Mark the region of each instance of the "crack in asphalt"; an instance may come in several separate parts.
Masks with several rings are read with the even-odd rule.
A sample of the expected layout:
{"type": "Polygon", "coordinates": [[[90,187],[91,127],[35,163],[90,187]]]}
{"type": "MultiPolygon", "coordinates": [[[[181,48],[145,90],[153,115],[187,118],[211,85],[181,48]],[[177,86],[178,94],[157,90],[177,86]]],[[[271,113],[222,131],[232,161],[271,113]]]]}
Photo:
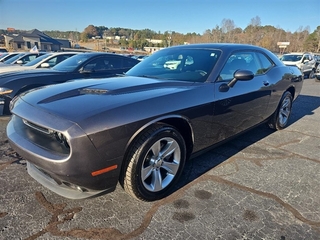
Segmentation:
{"type": "MultiPolygon", "coordinates": [[[[152,218],[161,206],[172,203],[177,205],[177,202],[186,192],[191,187],[204,181],[212,181],[230,186],[230,187],[235,188],[261,196],[272,200],[278,203],[294,216],[295,218],[308,225],[316,227],[320,227],[320,222],[310,220],[302,216],[300,212],[290,205],[274,194],[269,193],[257,190],[222,178],[219,176],[204,174],[192,182],[165,198],[156,202],[145,215],[139,227],[129,233],[125,234],[114,228],[100,228],[78,229],[74,229],[67,231],[59,231],[58,225],[67,221],[71,221],[76,213],[80,212],[82,209],[81,207],[65,210],[66,204],[53,204],[47,201],[41,192],[36,192],[36,197],[38,201],[52,216],[46,228],[26,239],[27,240],[33,240],[42,235],[48,232],[55,236],[72,237],[78,237],[90,239],[113,239],[126,240],[137,237],[145,231],[151,222],[152,218]]],[[[194,218],[194,214],[190,212],[184,212],[180,213],[174,213],[173,219],[182,222],[190,220],[194,218]]],[[[211,197],[210,193],[200,189],[200,192],[196,191],[194,196],[201,200],[208,199],[211,197]]],[[[245,210],[244,217],[245,220],[254,221],[258,218],[254,212],[250,210],[245,210]]],[[[185,202],[181,202],[180,204],[187,206],[185,202]]]]}
{"type": "Polygon", "coordinates": [[[58,204],[53,204],[48,201],[41,192],[36,192],[35,195],[36,199],[48,212],[52,214],[51,219],[47,225],[46,228],[31,236],[25,239],[28,240],[33,240],[45,234],[46,233],[50,233],[55,236],[70,237],[78,237],[90,239],[103,239],[108,236],[112,239],[117,239],[121,233],[117,229],[111,228],[107,228],[103,229],[101,228],[79,229],[74,229],[67,231],[61,231],[58,229],[58,225],[73,220],[75,214],[80,212],[82,209],[82,207],[77,207],[70,209],[65,209],[67,205],[66,203],[58,204]]]}
{"type": "MultiPolygon", "coordinates": [[[[304,156],[290,151],[286,149],[280,148],[279,149],[288,153],[292,155],[292,156],[296,156],[302,159],[311,161],[316,163],[320,163],[320,160],[304,156]]],[[[267,143],[265,144],[273,147],[276,148],[278,148],[274,146],[267,143]]],[[[289,142],[287,145],[290,144],[289,142]]],[[[281,145],[284,146],[286,145],[281,145]]]]}

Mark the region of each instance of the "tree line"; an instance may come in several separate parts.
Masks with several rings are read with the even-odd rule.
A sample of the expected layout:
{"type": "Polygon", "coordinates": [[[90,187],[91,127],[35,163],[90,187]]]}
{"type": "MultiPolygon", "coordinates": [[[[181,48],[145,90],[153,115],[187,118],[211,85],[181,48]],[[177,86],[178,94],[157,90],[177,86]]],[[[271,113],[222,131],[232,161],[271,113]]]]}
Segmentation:
{"type": "MultiPolygon", "coordinates": [[[[300,27],[294,32],[286,31],[280,28],[269,25],[261,26],[261,21],[258,16],[252,19],[247,27],[243,29],[236,26],[233,20],[229,19],[223,19],[220,25],[216,25],[214,28],[205,30],[202,35],[196,32],[184,34],[173,31],[167,31],[163,33],[154,31],[149,29],[137,30],[117,27],[117,28],[101,26],[88,25],[82,32],[74,31],[42,31],[51,37],[69,39],[75,42],[85,42],[89,41],[93,38],[99,37],[105,39],[106,46],[116,44],[127,48],[142,49],[147,46],[150,47],[166,47],[175,45],[179,45],[187,43],[206,43],[210,42],[223,43],[237,43],[257,45],[268,49],[274,52],[279,52],[278,42],[290,42],[290,45],[284,50],[287,52],[301,52],[305,51],[316,52],[320,52],[320,24],[311,34],[309,27],[300,27]],[[162,43],[152,43],[146,39],[153,39],[162,40],[162,43]],[[121,38],[117,41],[113,41],[111,38],[118,36],[121,38]]],[[[5,30],[0,30],[0,33],[5,30]]]]}

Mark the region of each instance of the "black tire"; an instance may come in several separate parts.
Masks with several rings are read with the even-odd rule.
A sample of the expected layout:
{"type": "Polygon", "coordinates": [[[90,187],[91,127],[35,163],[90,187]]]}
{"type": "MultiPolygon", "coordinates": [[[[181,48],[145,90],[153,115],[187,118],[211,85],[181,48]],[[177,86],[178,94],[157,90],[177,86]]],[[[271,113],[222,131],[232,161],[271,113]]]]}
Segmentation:
{"type": "Polygon", "coordinates": [[[309,79],[313,79],[315,76],[315,71],[313,70],[309,73],[308,77],[309,79]]]}
{"type": "Polygon", "coordinates": [[[127,159],[127,165],[124,170],[122,183],[126,192],[137,199],[145,201],[152,201],[160,199],[170,194],[171,189],[179,178],[184,168],[186,157],[186,147],[184,139],[178,131],[173,126],[162,124],[155,124],[144,131],[136,140],[129,151],[127,159]]]}
{"type": "Polygon", "coordinates": [[[268,125],[271,129],[281,130],[285,128],[287,125],[291,114],[293,98],[291,93],[287,91],[283,94],[277,109],[274,114],[273,114],[269,120],[268,125]]]}

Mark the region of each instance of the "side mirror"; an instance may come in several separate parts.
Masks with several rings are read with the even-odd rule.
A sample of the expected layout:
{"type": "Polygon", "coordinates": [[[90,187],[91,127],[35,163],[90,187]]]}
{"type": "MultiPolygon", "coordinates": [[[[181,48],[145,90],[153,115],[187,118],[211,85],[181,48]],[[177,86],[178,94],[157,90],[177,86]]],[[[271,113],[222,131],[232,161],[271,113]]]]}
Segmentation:
{"type": "Polygon", "coordinates": [[[230,88],[234,86],[237,81],[248,81],[253,79],[254,77],[254,75],[252,71],[246,70],[238,70],[234,73],[234,77],[228,84],[228,85],[230,88]]]}
{"type": "Polygon", "coordinates": [[[40,66],[40,68],[50,68],[50,67],[49,63],[42,63],[40,66]]]}
{"type": "Polygon", "coordinates": [[[21,60],[19,60],[15,63],[21,65],[23,64],[23,61],[21,60]]]}
{"type": "Polygon", "coordinates": [[[84,67],[79,70],[80,73],[91,73],[92,72],[92,68],[87,66],[84,67]]]}
{"type": "Polygon", "coordinates": [[[234,78],[238,79],[239,80],[246,81],[250,80],[254,78],[254,75],[252,71],[248,70],[239,70],[234,73],[234,78]]]}

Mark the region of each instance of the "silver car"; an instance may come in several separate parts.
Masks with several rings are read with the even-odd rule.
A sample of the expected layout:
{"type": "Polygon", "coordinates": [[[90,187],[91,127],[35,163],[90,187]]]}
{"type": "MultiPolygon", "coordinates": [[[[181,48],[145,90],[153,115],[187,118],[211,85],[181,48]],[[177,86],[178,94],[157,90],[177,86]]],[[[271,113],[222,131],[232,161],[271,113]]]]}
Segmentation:
{"type": "Polygon", "coordinates": [[[280,58],[283,62],[285,65],[292,66],[297,66],[306,77],[310,78],[314,78],[314,76],[316,69],[316,62],[313,55],[310,53],[306,53],[308,52],[304,53],[291,53],[285,54],[280,58]]]}

